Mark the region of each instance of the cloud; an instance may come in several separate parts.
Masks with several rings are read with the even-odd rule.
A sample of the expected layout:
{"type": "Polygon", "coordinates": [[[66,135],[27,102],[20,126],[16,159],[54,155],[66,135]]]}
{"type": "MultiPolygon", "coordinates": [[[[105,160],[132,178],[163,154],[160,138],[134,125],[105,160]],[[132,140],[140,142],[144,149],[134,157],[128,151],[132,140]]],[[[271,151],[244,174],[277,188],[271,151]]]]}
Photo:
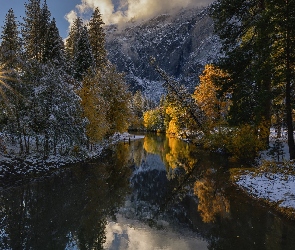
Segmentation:
{"type": "Polygon", "coordinates": [[[73,21],[77,18],[77,12],[73,10],[71,11],[65,15],[66,20],[68,21],[70,25],[74,22],[73,21]]]}
{"type": "Polygon", "coordinates": [[[208,249],[207,242],[206,242],[190,232],[182,229],[182,234],[176,233],[169,225],[163,230],[159,230],[148,226],[136,220],[131,219],[127,219],[122,216],[118,214],[117,217],[117,222],[108,222],[105,229],[106,235],[106,241],[104,245],[105,249],[118,249],[135,250],[139,249],[143,250],[158,249],[169,249],[173,250],[184,249],[194,249],[203,250],[208,249]]]}
{"type": "Polygon", "coordinates": [[[67,14],[65,18],[71,23],[73,17],[78,15],[82,16],[86,14],[90,11],[92,12],[97,6],[102,14],[103,21],[107,24],[118,23],[123,23],[133,18],[139,20],[149,18],[161,13],[165,13],[177,8],[186,7],[191,5],[198,6],[206,6],[214,1],[212,0],[81,0],[81,4],[76,5],[76,9],[67,14]]]}

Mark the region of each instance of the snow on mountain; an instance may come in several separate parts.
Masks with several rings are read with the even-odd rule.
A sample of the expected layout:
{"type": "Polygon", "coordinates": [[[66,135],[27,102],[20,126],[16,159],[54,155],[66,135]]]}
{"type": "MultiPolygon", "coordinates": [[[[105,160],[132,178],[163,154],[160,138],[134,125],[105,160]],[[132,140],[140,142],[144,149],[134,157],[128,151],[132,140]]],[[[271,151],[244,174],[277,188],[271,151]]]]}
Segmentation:
{"type": "Polygon", "coordinates": [[[154,57],[160,67],[187,87],[192,91],[198,83],[198,77],[203,70],[205,64],[212,62],[217,57],[220,46],[217,36],[213,35],[213,23],[211,19],[208,15],[208,9],[204,8],[185,8],[169,14],[163,14],[156,17],[139,23],[135,22],[130,22],[124,27],[119,27],[115,25],[106,27],[106,47],[108,52],[109,60],[117,66],[118,70],[126,73],[126,79],[133,91],[140,89],[148,98],[158,101],[163,93],[162,80],[158,74],[150,64],[150,57],[154,57]]]}

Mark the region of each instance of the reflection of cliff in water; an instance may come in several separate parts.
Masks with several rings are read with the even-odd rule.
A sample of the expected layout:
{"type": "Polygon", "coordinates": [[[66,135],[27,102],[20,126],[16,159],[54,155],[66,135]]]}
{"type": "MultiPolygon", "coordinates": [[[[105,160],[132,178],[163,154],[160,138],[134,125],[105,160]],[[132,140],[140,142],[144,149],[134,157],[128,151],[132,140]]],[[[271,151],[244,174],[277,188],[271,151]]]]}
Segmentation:
{"type": "MultiPolygon", "coordinates": [[[[172,138],[156,136],[146,136],[143,144],[144,148],[143,157],[139,165],[135,167],[134,171],[130,180],[130,184],[133,191],[122,212],[128,218],[139,219],[145,221],[156,223],[160,219],[170,219],[178,214],[182,217],[183,211],[181,200],[184,199],[192,188],[194,183],[194,178],[192,174],[193,163],[187,143],[172,138]],[[173,161],[173,165],[169,164],[173,161]],[[191,166],[186,168],[183,166],[191,166]]],[[[178,218],[177,215],[173,220],[178,218]]]]}
{"type": "MultiPolygon", "coordinates": [[[[157,213],[161,203],[169,191],[167,183],[168,183],[165,167],[158,155],[148,154],[141,164],[134,172],[130,180],[130,184],[133,191],[130,198],[130,211],[133,212],[133,216],[137,217],[141,219],[151,219],[157,213]]],[[[131,214],[128,215],[131,216],[131,214]]]]}
{"type": "Polygon", "coordinates": [[[134,190],[132,196],[134,201],[128,205],[133,205],[135,215],[137,211],[137,218],[152,219],[152,225],[165,225],[165,222],[175,222],[182,227],[184,222],[196,232],[206,238],[209,244],[208,249],[223,250],[243,250],[294,249],[295,237],[294,223],[278,216],[240,192],[230,184],[226,160],[219,155],[200,151],[188,143],[172,138],[147,136],[144,141],[144,146],[146,157],[144,162],[134,173],[131,180],[134,190]],[[149,213],[145,213],[143,208],[148,208],[149,213]],[[153,200],[153,205],[149,205],[149,200],[153,200]],[[158,159],[163,160],[161,164],[158,159]],[[165,165],[166,172],[163,170],[165,165]]]}
{"type": "Polygon", "coordinates": [[[161,201],[165,195],[167,191],[167,183],[168,181],[166,175],[166,169],[159,156],[150,154],[146,156],[146,158],[142,162],[139,168],[135,170],[130,180],[131,186],[134,191],[131,197],[135,200],[148,201],[152,205],[154,205],[161,201]]]}

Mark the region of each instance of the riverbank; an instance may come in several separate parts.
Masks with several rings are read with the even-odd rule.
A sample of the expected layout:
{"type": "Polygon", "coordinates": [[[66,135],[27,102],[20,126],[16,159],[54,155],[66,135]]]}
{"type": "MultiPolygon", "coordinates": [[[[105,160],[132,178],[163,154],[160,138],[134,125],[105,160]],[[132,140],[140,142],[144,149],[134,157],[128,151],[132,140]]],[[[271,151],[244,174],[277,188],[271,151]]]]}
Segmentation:
{"type": "Polygon", "coordinates": [[[261,153],[260,158],[259,167],[248,169],[231,169],[231,177],[234,184],[235,185],[249,196],[265,203],[272,207],[289,218],[295,221],[295,161],[290,161],[289,159],[286,135],[283,134],[279,139],[277,138],[274,130],[272,130],[270,137],[270,149],[261,153]],[[273,149],[278,141],[280,146],[280,155],[273,154],[273,149]]]}
{"type": "Polygon", "coordinates": [[[54,155],[50,155],[44,159],[44,156],[36,151],[37,150],[32,149],[30,154],[21,155],[14,153],[20,151],[17,147],[6,142],[6,153],[0,152],[0,180],[15,179],[27,177],[32,176],[38,176],[44,173],[60,169],[66,166],[71,164],[75,164],[92,160],[99,157],[104,149],[111,145],[120,141],[128,142],[139,139],[144,137],[127,133],[116,133],[111,137],[105,140],[98,144],[93,145],[92,150],[83,149],[83,152],[79,153],[80,154],[62,155],[58,154],[54,155]]]}

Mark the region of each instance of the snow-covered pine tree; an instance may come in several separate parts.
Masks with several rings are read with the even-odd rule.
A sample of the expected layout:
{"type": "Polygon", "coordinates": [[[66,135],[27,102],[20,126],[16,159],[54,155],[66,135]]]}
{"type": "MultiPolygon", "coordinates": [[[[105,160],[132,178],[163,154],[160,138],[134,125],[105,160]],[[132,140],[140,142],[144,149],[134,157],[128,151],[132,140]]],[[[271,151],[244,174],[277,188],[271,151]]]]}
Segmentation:
{"type": "Polygon", "coordinates": [[[36,118],[38,119],[37,128],[32,127],[38,135],[42,141],[44,156],[48,156],[51,153],[57,153],[57,149],[59,148],[61,152],[71,149],[75,145],[79,145],[84,137],[84,132],[80,112],[80,100],[74,90],[73,85],[65,81],[64,71],[62,69],[58,69],[49,63],[45,64],[39,64],[41,75],[40,84],[34,91],[32,100],[35,100],[35,106],[36,118]]]}
{"type": "Polygon", "coordinates": [[[96,68],[100,69],[106,66],[107,60],[107,55],[105,47],[105,33],[103,27],[104,23],[101,16],[100,12],[98,8],[96,8],[92,15],[88,25],[89,25],[89,29],[88,31],[89,35],[89,39],[96,68]]]}
{"type": "Polygon", "coordinates": [[[22,37],[23,38],[25,54],[27,59],[34,59],[38,61],[40,61],[42,57],[42,47],[41,30],[41,13],[40,0],[28,0],[28,3],[25,3],[25,16],[23,20],[21,31],[22,37]]]}
{"type": "Polygon", "coordinates": [[[51,22],[51,14],[48,8],[48,6],[46,0],[45,0],[43,5],[41,9],[40,16],[40,43],[42,47],[41,48],[41,52],[42,58],[40,59],[44,60],[43,57],[44,57],[45,45],[48,38],[48,32],[51,22]]]}
{"type": "Polygon", "coordinates": [[[66,63],[65,62],[64,44],[62,39],[59,34],[58,27],[57,29],[55,18],[53,18],[49,25],[45,41],[45,44],[43,58],[43,62],[51,62],[54,66],[58,68],[60,67],[64,68],[66,63]]]}
{"type": "Polygon", "coordinates": [[[76,51],[76,43],[81,33],[83,25],[83,22],[81,18],[79,17],[73,21],[73,22],[71,26],[69,34],[65,45],[66,59],[68,66],[70,75],[71,74],[73,74],[73,63],[76,51]]]}
{"type": "Polygon", "coordinates": [[[86,75],[87,71],[92,69],[94,65],[93,57],[89,40],[88,33],[86,26],[83,26],[82,30],[77,39],[76,44],[75,53],[73,59],[73,75],[76,80],[80,81],[82,80],[84,75],[86,75]]]}

